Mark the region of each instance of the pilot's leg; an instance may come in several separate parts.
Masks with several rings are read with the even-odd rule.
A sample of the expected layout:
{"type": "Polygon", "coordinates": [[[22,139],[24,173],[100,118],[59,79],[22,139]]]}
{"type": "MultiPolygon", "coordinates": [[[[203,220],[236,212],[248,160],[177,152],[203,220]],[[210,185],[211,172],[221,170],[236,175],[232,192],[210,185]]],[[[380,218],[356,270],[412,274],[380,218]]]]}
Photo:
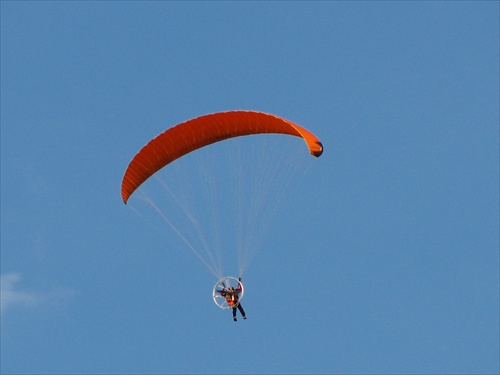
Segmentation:
{"type": "Polygon", "coordinates": [[[242,306],[241,305],[240,303],[238,306],[238,308],[240,312],[243,317],[243,319],[246,319],[246,315],[244,310],[242,306]]]}

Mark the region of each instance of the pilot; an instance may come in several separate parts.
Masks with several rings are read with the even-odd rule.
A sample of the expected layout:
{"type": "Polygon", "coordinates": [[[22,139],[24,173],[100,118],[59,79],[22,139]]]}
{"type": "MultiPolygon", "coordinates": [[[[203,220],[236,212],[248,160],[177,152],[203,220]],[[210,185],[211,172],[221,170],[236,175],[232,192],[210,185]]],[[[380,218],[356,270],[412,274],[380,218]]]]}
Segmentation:
{"type": "Polygon", "coordinates": [[[242,291],[241,278],[239,278],[238,288],[234,289],[234,287],[225,288],[219,293],[225,298],[228,305],[232,309],[233,321],[237,321],[236,313],[237,315],[237,309],[239,310],[243,318],[246,319],[246,315],[244,310],[239,301],[239,295],[242,291]]]}

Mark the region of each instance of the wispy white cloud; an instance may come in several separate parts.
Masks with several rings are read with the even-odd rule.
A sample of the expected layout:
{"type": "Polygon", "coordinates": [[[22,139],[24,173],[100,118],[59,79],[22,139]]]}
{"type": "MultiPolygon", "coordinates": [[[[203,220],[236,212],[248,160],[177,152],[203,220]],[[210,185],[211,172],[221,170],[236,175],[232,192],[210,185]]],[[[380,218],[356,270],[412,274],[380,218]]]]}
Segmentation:
{"type": "Polygon", "coordinates": [[[5,312],[6,310],[15,306],[31,306],[36,305],[39,301],[39,297],[35,294],[37,293],[18,290],[16,290],[16,284],[20,281],[21,277],[19,273],[10,273],[0,276],[0,308],[1,312],[5,312]]]}
{"type": "Polygon", "coordinates": [[[44,292],[27,291],[19,288],[18,285],[21,279],[21,274],[13,272],[0,276],[0,310],[3,314],[6,311],[16,307],[30,307],[48,303],[60,302],[60,301],[71,297],[74,295],[74,291],[70,289],[59,289],[54,291],[44,292]]]}

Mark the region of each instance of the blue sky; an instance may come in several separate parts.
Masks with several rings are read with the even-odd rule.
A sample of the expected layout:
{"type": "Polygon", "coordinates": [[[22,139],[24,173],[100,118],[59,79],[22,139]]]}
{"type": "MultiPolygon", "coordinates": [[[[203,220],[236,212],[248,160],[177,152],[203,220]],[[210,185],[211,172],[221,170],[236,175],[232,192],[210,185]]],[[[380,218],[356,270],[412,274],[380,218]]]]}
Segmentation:
{"type": "Polygon", "coordinates": [[[422,2],[57,2],[1,1],[1,373],[192,373],[493,374],[499,371],[499,2],[422,2]],[[121,202],[120,183],[127,164],[147,141],[174,124],[203,114],[234,109],[246,109],[274,113],[312,130],[326,147],[320,159],[308,159],[309,166],[273,222],[244,277],[246,321],[232,322],[229,312],[217,309],[210,294],[216,279],[166,228],[160,230],[121,202]]]}

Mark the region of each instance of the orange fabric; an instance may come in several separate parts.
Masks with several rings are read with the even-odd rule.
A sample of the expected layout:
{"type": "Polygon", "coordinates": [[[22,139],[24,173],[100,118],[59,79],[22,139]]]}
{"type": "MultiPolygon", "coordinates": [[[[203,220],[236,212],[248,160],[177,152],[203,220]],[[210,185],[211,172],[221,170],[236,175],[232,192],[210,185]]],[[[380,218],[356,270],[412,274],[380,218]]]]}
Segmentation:
{"type": "Polygon", "coordinates": [[[169,129],[152,140],[133,158],[126,171],[122,183],[121,192],[123,200],[126,204],[130,196],[142,183],[159,170],[176,159],[201,147],[230,138],[252,134],[273,133],[285,134],[303,138],[308,146],[311,154],[318,157],[322,154],[323,148],[321,143],[317,137],[307,130],[285,119],[267,113],[248,111],[231,111],[205,115],[179,124],[169,129]]]}

